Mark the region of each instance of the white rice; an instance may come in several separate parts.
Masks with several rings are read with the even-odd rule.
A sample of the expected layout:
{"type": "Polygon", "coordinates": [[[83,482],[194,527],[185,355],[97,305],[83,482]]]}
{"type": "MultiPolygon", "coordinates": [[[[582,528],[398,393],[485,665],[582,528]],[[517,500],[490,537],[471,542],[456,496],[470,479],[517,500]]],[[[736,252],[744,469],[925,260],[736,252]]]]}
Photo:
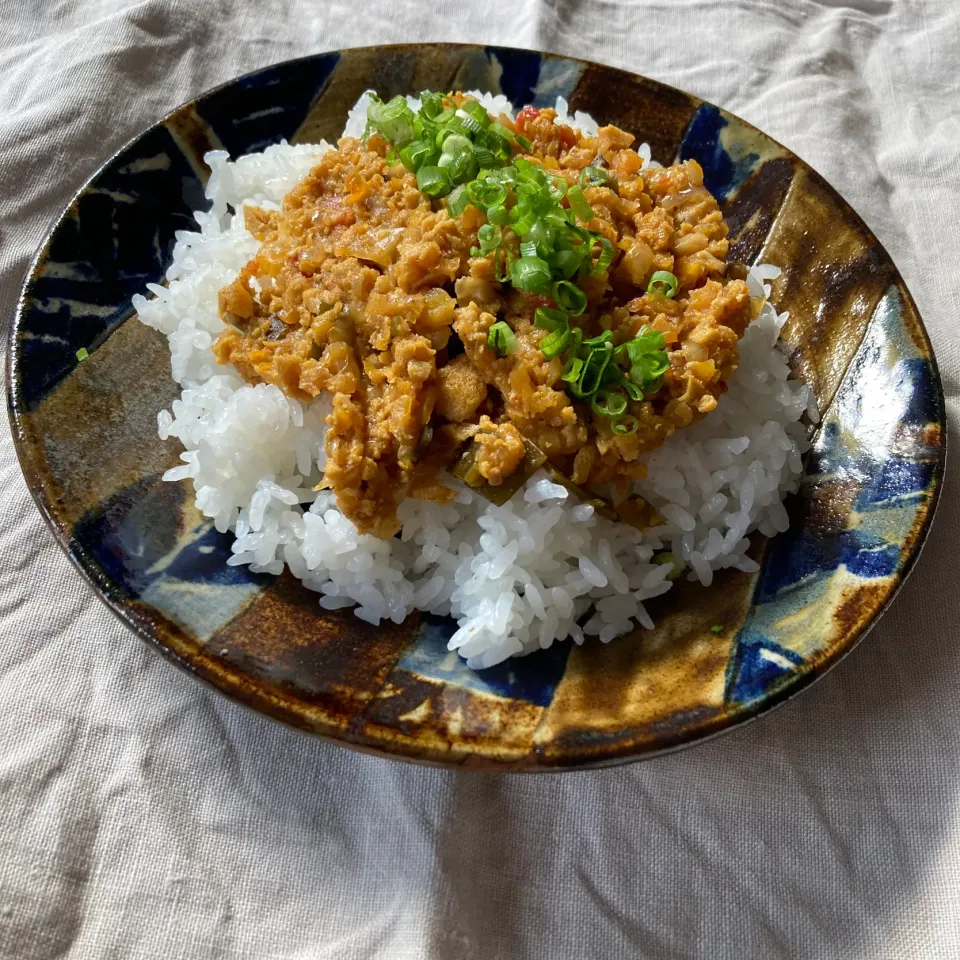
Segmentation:
{"type": "MultiPolygon", "coordinates": [[[[407,500],[400,505],[401,535],[387,542],[361,533],[338,511],[333,495],[312,491],[323,475],[326,398],[303,405],[271,385],[247,385],[233,368],[216,365],[210,346],[224,326],[217,313],[217,293],[259,248],[235,213],[245,203],[273,207],[309,170],[329,144],[291,146],[283,143],[233,161],[221,150],[206,155],[213,172],[206,189],[212,210],[196,214],[199,232],[179,232],[165,286],[149,284],[151,298],[134,297],[140,321],[168,335],[173,378],[184,387],[180,398],[157,416],[161,438],[177,437],[185,448],[181,465],[166,472],[164,480],[192,482],[198,507],[222,531],[236,534],[229,563],[276,575],[286,567],[320,596],[323,609],[353,608],[357,616],[375,625],[386,619],[399,623],[414,609],[455,617],[459,626],[448,643],[474,667],[484,667],[571,637],[578,645],[591,636],[606,642],[637,627],[654,627],[643,603],[670,590],[670,565],[652,563],[654,553],[667,548],[685,563],[684,575],[709,587],[715,571],[730,567],[751,573],[758,567],[746,554],[752,530],[770,536],[788,527],[782,496],[796,489],[808,441],[801,415],[817,416],[809,388],[794,380],[776,342],[786,317],[767,303],[741,341],[741,365],[715,411],[694,427],[679,432],[648,457],[649,477],[635,489],[656,506],[666,523],[643,534],[628,525],[610,522],[539,471],[506,505],[498,508],[451,478],[458,497],[450,507],[407,500]]],[[[780,270],[766,265],[753,268],[748,281],[755,295],[771,292],[767,284],[780,270]]],[[[365,125],[366,96],[351,110],[345,134],[360,136],[365,125]]],[[[512,111],[505,97],[476,94],[494,114],[512,111]]],[[[569,120],[586,132],[597,129],[592,118],[578,112],[569,120]]],[[[569,119],[565,101],[556,103],[561,120],[569,119]]],[[[638,149],[649,162],[649,148],[638,149]]]]}

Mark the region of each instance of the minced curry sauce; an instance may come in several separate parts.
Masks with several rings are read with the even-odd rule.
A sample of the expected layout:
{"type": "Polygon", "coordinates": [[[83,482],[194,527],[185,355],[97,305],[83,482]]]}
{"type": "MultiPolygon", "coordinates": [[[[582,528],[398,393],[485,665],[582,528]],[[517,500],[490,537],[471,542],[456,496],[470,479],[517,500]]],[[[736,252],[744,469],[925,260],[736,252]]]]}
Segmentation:
{"type": "Polygon", "coordinates": [[[540,346],[550,332],[535,324],[537,308],[556,306],[550,296],[517,288],[503,274],[502,251],[482,254],[477,242],[486,215],[471,204],[452,217],[445,201],[427,196],[381,135],[342,139],[285,198],[281,211],[244,208],[245,226],[261,244],[257,253],[219,296],[220,314],[228,325],[214,345],[219,362],[233,364],[247,381],[275,384],[290,396],[309,402],[325,390],[331,397],[324,485],[334,490],[340,510],[361,531],[388,538],[398,530],[396,508],[406,496],[446,503],[455,497],[444,475],[472,439],[472,469],[495,488],[521,468],[530,442],[566,477],[587,490],[612,483],[622,492],[646,473],[642,455],[714,409],[738,363],[738,342],[753,314],[747,283],[727,276],[728,229],[695,161],[644,169],[630,134],[610,125],[589,137],[557,122],[555,110],[524,108],[515,122],[500,116],[499,122],[519,135],[513,153],[574,186],[585,168],[604,170],[604,183],[582,188],[593,219],[583,226],[612,244],[614,255],[606,269],[576,278],[587,307],[570,321],[587,339],[609,331],[613,348],[649,330],[661,334],[666,369],[651,388],[626,404],[632,430],[616,433],[608,418],[567,390],[563,356],[545,356],[540,346]],[[509,353],[493,346],[491,327],[505,322],[512,332],[509,353]],[[674,291],[651,286],[651,276],[666,270],[676,279],[674,291]]]}

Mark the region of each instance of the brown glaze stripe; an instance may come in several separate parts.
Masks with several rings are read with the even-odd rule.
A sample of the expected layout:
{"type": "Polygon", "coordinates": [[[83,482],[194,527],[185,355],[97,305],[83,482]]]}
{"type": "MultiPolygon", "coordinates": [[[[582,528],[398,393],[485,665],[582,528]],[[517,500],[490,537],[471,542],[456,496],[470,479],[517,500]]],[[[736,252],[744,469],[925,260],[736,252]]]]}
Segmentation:
{"type": "Polygon", "coordinates": [[[703,101],[674,89],[660,85],[644,78],[590,64],[585,70],[569,98],[569,108],[571,113],[577,110],[588,112],[602,125],[612,123],[628,131],[642,131],[642,139],[650,145],[653,159],[664,164],[673,162],[691,118],[703,101]]]}
{"type": "Polygon", "coordinates": [[[728,261],[752,264],[758,261],[761,252],[789,191],[795,173],[795,163],[789,157],[776,157],[763,162],[754,172],[723,205],[723,213],[729,227],[730,247],[728,261]]]}
{"type": "Polygon", "coordinates": [[[396,661],[415,636],[420,620],[412,616],[399,626],[390,622],[374,627],[354,617],[350,611],[323,611],[318,605],[318,595],[303,586],[286,572],[250,600],[244,609],[212,636],[205,647],[242,674],[259,677],[258,682],[275,693],[297,717],[297,725],[328,733],[333,730],[344,734],[349,723],[383,687],[396,661]]]}
{"type": "Polygon", "coordinates": [[[481,48],[463,47],[442,48],[405,45],[390,48],[391,56],[384,58],[382,51],[365,49],[345,51],[292,139],[292,143],[310,143],[324,139],[333,144],[339,140],[349,110],[366,90],[374,88],[383,99],[426,89],[441,90],[468,89],[486,85],[495,90],[497,78],[489,61],[481,48]]]}
{"type": "Polygon", "coordinates": [[[759,260],[779,266],[784,273],[773,283],[772,299],[779,311],[790,311],[790,318],[783,331],[782,340],[792,350],[791,363],[794,372],[812,386],[821,412],[831,403],[849,364],[858,349],[879,300],[896,275],[888,258],[849,206],[842,202],[820,177],[807,168],[798,166],[781,210],[760,253],[759,260]]]}
{"type": "Polygon", "coordinates": [[[179,109],[162,123],[169,132],[201,182],[205,184],[209,178],[210,170],[203,158],[206,153],[212,150],[224,150],[223,145],[211,127],[198,113],[194,103],[189,103],[179,109]]]}
{"type": "Polygon", "coordinates": [[[335,144],[341,136],[348,112],[362,93],[369,89],[382,91],[381,96],[388,98],[399,92],[410,93],[417,57],[412,53],[406,55],[401,47],[397,53],[385,58],[375,48],[344,51],[291,141],[295,144],[317,142],[323,139],[335,144]]]}
{"type": "Polygon", "coordinates": [[[164,336],[131,318],[121,324],[30,412],[21,413],[20,422],[24,441],[21,447],[34,460],[33,475],[45,482],[47,502],[57,504],[57,525],[67,529],[117,492],[177,464],[180,446],[176,441],[161,442],[157,436],[157,411],[168,407],[179,394],[179,388],[171,378],[169,352],[164,336]],[[90,449],[90,437],[98,439],[96,452],[90,449]],[[137,392],[131,393],[130,384],[137,383],[137,392]],[[54,478],[59,478],[59,487],[53,490],[54,478]]]}
{"type": "MultiPolygon", "coordinates": [[[[694,714],[703,722],[716,718],[723,709],[726,672],[734,636],[749,612],[757,576],[731,571],[719,572],[713,586],[708,589],[680,580],[671,592],[670,603],[658,610],[652,601],[649,609],[657,624],[655,631],[640,630],[609,645],[576,647],[571,653],[565,673],[534,737],[543,764],[589,762],[597,753],[632,752],[637,746],[663,738],[665,730],[674,730],[678,736],[689,737],[694,714]],[[710,632],[715,623],[725,627],[720,635],[710,632]]],[[[750,555],[757,557],[756,545],[750,555]]]]}
{"type": "Polygon", "coordinates": [[[404,670],[393,671],[383,688],[351,725],[347,737],[352,743],[376,749],[416,754],[418,759],[487,768],[536,765],[531,742],[545,708],[524,701],[481,694],[468,689],[430,680],[404,670]]]}

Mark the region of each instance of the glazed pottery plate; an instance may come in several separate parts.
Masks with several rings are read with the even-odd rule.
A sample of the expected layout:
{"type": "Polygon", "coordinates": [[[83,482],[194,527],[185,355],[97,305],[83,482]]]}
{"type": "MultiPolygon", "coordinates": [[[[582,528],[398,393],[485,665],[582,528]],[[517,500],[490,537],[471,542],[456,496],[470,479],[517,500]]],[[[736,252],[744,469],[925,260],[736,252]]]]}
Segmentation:
{"type": "Polygon", "coordinates": [[[316,55],[248,75],[182,106],[118,152],[84,186],[54,226],[27,277],[11,336],[8,385],[12,423],[24,472],[44,516],[84,577],[127,624],[172,660],[230,696],[287,723],[360,749],[421,761],[490,769],[546,770],[602,765],[648,756],[733,728],[796,694],[848,653],[882,611],[909,572],[927,532],[942,481],[945,435],[942,391],[931,347],[912,298],[885,250],[840,196],[789,150],[718,107],[648,79],[584,61],[520,50],[442,44],[380,47],[316,55]],[[157,412],[177,397],[165,337],[135,321],[130,297],[163,278],[177,230],[192,229],[192,211],[204,205],[205,151],[223,147],[235,157],[280,141],[336,140],[351,105],[370,87],[386,99],[398,93],[473,88],[505,93],[515,105],[551,105],[557,97],[650,143],[655,161],[696,158],[731,227],[731,260],[774,263],[784,270],[773,286],[773,302],[791,315],[783,335],[795,374],[811,385],[823,415],[798,495],[787,499],[791,528],[771,542],[756,537],[757,574],[723,571],[710,589],[684,582],[650,607],[658,626],[605,645],[560,643],[539,653],[475,673],[445,647],[454,621],[426,616],[373,628],[346,611],[328,612],[289,574],[273,578],[226,565],[231,541],[195,510],[188,484],[162,483],[161,474],[178,462],[179,444],[157,436],[157,412]]]}

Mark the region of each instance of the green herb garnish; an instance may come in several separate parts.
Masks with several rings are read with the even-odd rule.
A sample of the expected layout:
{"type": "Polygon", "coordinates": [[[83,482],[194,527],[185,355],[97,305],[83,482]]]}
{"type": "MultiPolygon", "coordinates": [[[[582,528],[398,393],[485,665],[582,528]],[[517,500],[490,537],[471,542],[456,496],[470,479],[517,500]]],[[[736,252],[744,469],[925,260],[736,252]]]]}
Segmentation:
{"type": "Polygon", "coordinates": [[[487,344],[500,358],[515,351],[517,345],[517,339],[515,333],[505,321],[497,321],[489,327],[487,344]]]}
{"type": "MultiPolygon", "coordinates": [[[[385,103],[375,96],[368,107],[365,139],[376,131],[390,144],[398,160],[417,176],[420,190],[432,198],[446,197],[455,187],[474,180],[480,171],[502,167],[510,162],[513,146],[523,146],[517,136],[489,115],[478,101],[465,100],[458,109],[451,99],[439,93],[423,91],[419,110],[414,112],[401,95],[385,103]]],[[[456,201],[462,213],[463,194],[459,194],[456,201]]]]}
{"type": "Polygon", "coordinates": [[[610,418],[617,418],[626,411],[627,397],[623,392],[618,390],[609,390],[604,388],[597,391],[591,401],[592,410],[600,415],[610,418]]]}
{"type": "MultiPolygon", "coordinates": [[[[416,174],[420,191],[435,199],[446,197],[449,215],[458,216],[472,204],[488,221],[479,228],[471,256],[493,256],[496,280],[532,294],[551,297],[556,307],[536,309],[535,325],[547,332],[539,344],[543,356],[563,360],[562,382],[574,398],[589,405],[596,416],[607,419],[612,434],[625,437],[637,432],[639,421],[627,411],[629,402],[639,402],[660,388],[669,365],[663,335],[643,328],[637,337],[615,348],[610,330],[588,340],[571,320],[587,311],[587,297],[576,281],[607,272],[619,252],[607,237],[585,228],[596,216],[583,191],[588,187],[617,184],[601,167],[585,167],[575,184],[524,157],[513,157],[513,148],[530,149],[530,142],[492,118],[478,101],[464,100],[458,109],[450,97],[424,90],[420,109],[415,113],[401,96],[385,103],[375,98],[368,109],[367,135],[375,131],[388,141],[401,162],[416,174]]],[[[516,335],[502,320],[489,327],[488,344],[501,358],[517,348],[516,335]]],[[[673,297],[679,288],[675,275],[659,270],[651,279],[648,291],[673,297]]]]}
{"type": "Polygon", "coordinates": [[[602,186],[607,184],[609,180],[609,174],[603,169],[593,166],[588,166],[581,171],[578,182],[582,189],[591,186],[602,186]]]}
{"type": "Polygon", "coordinates": [[[668,271],[656,271],[652,276],[648,285],[647,293],[661,293],[668,298],[673,298],[678,290],[679,284],[676,276],[672,273],[668,271]]]}
{"type": "Polygon", "coordinates": [[[631,415],[625,415],[616,418],[611,421],[611,431],[618,436],[631,436],[637,432],[639,425],[637,418],[631,415]]]}
{"type": "Polygon", "coordinates": [[[666,579],[672,581],[676,580],[682,575],[683,565],[673,553],[668,551],[663,551],[653,555],[651,562],[660,565],[670,564],[673,568],[667,575],[666,579]]]}
{"type": "Polygon", "coordinates": [[[665,350],[665,339],[662,333],[643,327],[635,338],[617,348],[618,357],[625,356],[630,362],[629,380],[644,392],[652,392],[661,385],[663,376],[669,368],[669,359],[665,350]]]}

